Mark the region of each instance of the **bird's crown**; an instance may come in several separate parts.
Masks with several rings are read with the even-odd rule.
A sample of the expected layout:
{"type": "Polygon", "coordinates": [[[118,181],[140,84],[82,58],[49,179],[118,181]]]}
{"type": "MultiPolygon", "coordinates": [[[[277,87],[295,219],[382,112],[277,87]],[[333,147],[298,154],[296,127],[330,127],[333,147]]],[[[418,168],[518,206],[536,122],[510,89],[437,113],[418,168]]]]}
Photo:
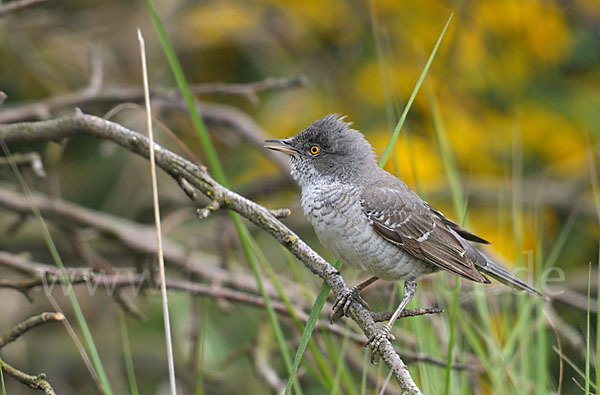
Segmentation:
{"type": "Polygon", "coordinates": [[[329,154],[341,157],[354,157],[366,155],[367,158],[374,158],[372,147],[360,132],[351,128],[352,123],[345,121],[346,116],[342,116],[338,114],[330,114],[314,122],[303,131],[292,138],[293,145],[302,152],[308,153],[314,156],[329,154]],[[318,149],[317,155],[313,154],[318,149]]]}

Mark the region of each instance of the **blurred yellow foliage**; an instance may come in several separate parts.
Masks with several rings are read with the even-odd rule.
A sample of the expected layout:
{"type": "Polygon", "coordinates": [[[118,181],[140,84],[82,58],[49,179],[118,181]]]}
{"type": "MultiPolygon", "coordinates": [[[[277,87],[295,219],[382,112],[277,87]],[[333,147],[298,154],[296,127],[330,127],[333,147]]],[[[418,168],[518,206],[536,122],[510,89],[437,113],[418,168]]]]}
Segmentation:
{"type": "Polygon", "coordinates": [[[205,3],[191,8],[185,15],[182,22],[191,42],[196,42],[204,46],[217,45],[230,45],[232,40],[242,38],[246,35],[248,31],[255,31],[260,30],[260,20],[257,8],[251,7],[247,7],[240,3],[235,4],[225,1],[219,1],[205,3]]]}
{"type": "Polygon", "coordinates": [[[509,45],[518,48],[519,52],[528,53],[529,60],[538,60],[549,63],[561,60],[568,52],[571,41],[570,34],[561,12],[553,1],[526,1],[512,0],[498,1],[488,0],[475,3],[475,8],[473,12],[473,27],[490,39],[494,40],[494,44],[502,47],[509,45]]]}
{"type": "MultiPolygon", "coordinates": [[[[271,77],[308,76],[307,87],[256,93],[256,102],[240,95],[202,94],[198,100],[226,102],[248,113],[270,138],[292,136],[328,113],[344,114],[362,131],[381,157],[430,53],[451,12],[454,16],[385,168],[397,175],[455,221],[461,221],[452,201],[447,174],[435,128],[442,122],[468,202],[469,229],[494,244],[489,248],[509,266],[527,263],[529,250],[539,254],[540,238],[545,256],[576,205],[582,211],[564,249],[577,252],[579,261],[559,260],[564,269],[596,258],[600,228],[596,221],[587,150],[597,159],[598,151],[587,144],[597,145],[600,133],[600,0],[380,0],[348,1],[244,0],[164,1],[154,0],[190,83],[213,81],[243,83],[271,77]],[[429,99],[432,95],[438,100],[435,115],[429,99]],[[553,188],[544,189],[547,180],[553,188]]],[[[133,27],[144,26],[152,87],[176,87],[148,14],[140,2],[94,2],[49,2],[0,20],[0,89],[8,94],[7,105],[74,92],[90,84],[89,48],[102,55],[103,89],[140,85],[139,53],[133,27]],[[99,43],[108,50],[97,51],[91,43],[99,43]]],[[[119,211],[142,216],[144,177],[129,180],[127,172],[113,180],[118,162],[111,160],[99,168],[96,143],[85,142],[74,150],[75,138],[67,144],[59,167],[64,171],[57,182],[59,158],[44,153],[55,189],[72,201],[69,191],[77,191],[84,204],[96,207],[119,206],[119,211]]],[[[234,189],[271,176],[277,170],[260,149],[227,129],[227,121],[207,117],[208,125],[234,189]]],[[[201,151],[186,114],[159,110],[155,115],[194,149],[201,151]]],[[[494,315],[492,336],[501,344],[507,334],[501,315],[494,315]]],[[[480,393],[496,391],[484,375],[478,377],[480,393]]],[[[300,235],[313,234],[305,220],[291,225],[300,235]]],[[[96,103],[83,110],[99,114],[108,111],[108,103],[96,103]]],[[[298,198],[289,188],[280,194],[268,192],[273,199],[298,198]]],[[[129,112],[120,115],[128,127],[137,127],[129,112]]],[[[39,111],[35,116],[45,119],[55,115],[39,111]]],[[[264,203],[270,207],[279,206],[280,201],[264,203]]]]}

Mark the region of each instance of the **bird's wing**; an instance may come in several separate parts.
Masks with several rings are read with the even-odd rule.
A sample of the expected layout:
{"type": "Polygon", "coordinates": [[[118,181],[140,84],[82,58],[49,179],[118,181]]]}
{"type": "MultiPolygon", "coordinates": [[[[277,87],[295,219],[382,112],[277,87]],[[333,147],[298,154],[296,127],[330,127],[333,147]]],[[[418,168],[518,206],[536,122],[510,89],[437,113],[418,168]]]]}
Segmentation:
{"type": "Polygon", "coordinates": [[[446,225],[457,233],[463,238],[467,240],[479,243],[486,244],[490,244],[490,242],[474,234],[463,228],[458,224],[447,218],[439,211],[427,203],[425,203],[428,208],[433,212],[433,214],[441,218],[441,219],[446,225]]]}
{"type": "Polygon", "coordinates": [[[458,235],[446,221],[441,213],[432,211],[429,205],[416,195],[413,191],[397,180],[391,188],[389,184],[384,186],[376,184],[364,189],[361,195],[361,203],[363,210],[375,230],[384,238],[413,256],[437,267],[477,282],[489,283],[489,280],[479,273],[471,259],[467,256],[465,248],[459,239],[458,235]]]}

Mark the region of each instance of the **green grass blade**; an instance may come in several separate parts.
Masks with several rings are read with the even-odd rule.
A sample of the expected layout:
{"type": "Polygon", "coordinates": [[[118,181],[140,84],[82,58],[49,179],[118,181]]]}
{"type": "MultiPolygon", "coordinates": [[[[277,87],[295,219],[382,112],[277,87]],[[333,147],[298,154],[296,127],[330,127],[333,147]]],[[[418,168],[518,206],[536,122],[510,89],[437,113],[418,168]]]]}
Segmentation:
{"type": "MultiPolygon", "coordinates": [[[[341,393],[340,386],[340,382],[346,370],[346,367],[344,363],[344,359],[346,355],[349,342],[349,336],[347,335],[343,337],[343,340],[340,351],[336,347],[331,341],[327,341],[330,345],[329,350],[330,348],[331,355],[335,355],[336,352],[338,356],[336,360],[336,371],[334,377],[334,382],[331,389],[330,394],[335,395],[341,393]]],[[[355,389],[350,386],[349,388],[355,389]]]]}
{"type": "MultiPolygon", "coordinates": [[[[586,141],[586,147],[588,163],[595,207],[598,220],[600,223],[600,190],[598,184],[598,179],[594,157],[591,142],[590,142],[588,133],[583,133],[586,141]]],[[[596,322],[596,367],[595,371],[596,375],[596,387],[600,388],[600,335],[600,319],[597,315],[596,322]]],[[[600,289],[600,270],[598,270],[597,289],[600,289]]],[[[600,267],[600,240],[599,242],[598,267],[600,267]]],[[[600,310],[600,297],[597,297],[597,306],[599,312],[600,310]]],[[[588,288],[588,306],[589,304],[589,286],[588,288]]],[[[588,307],[588,316],[589,314],[589,305],[588,307]]]]}
{"type": "MultiPolygon", "coordinates": [[[[258,264],[255,259],[251,249],[252,239],[246,227],[241,222],[238,215],[234,213],[231,214],[235,214],[237,218],[236,227],[240,236],[240,240],[245,254],[248,259],[251,269],[257,281],[257,285],[260,293],[263,298],[268,315],[270,320],[285,364],[289,374],[291,375],[292,371],[292,363],[290,354],[287,348],[284,335],[275,312],[273,308],[269,297],[265,289],[259,270],[258,264]]],[[[302,391],[298,381],[294,379],[293,382],[295,393],[301,395],[302,391]]]]}
{"type": "Polygon", "coordinates": [[[388,159],[405,121],[406,117],[422,83],[436,54],[441,42],[454,14],[451,14],[438,39],[419,78],[406,105],[387,146],[379,162],[380,167],[384,166],[388,159]]]}
{"type": "Polygon", "coordinates": [[[483,340],[487,342],[486,335],[479,330],[469,316],[459,311],[458,318],[458,322],[461,328],[461,332],[481,362],[486,372],[492,372],[492,364],[491,357],[486,350],[484,346],[481,342],[483,340]]]}
{"type": "Polygon", "coordinates": [[[124,315],[121,311],[119,317],[121,329],[121,336],[122,342],[123,352],[130,391],[131,395],[138,395],[139,393],[134,368],[131,349],[128,332],[124,315]]]}
{"type": "Polygon", "coordinates": [[[6,395],[6,391],[5,386],[3,374],[2,363],[2,361],[0,361],[0,380],[2,387],[2,391],[3,395],[6,395]]]}
{"type": "MultiPolygon", "coordinates": [[[[600,318],[597,313],[596,320],[596,371],[596,387],[600,389],[600,336],[598,335],[600,332],[600,318]]],[[[597,286],[597,290],[600,289],[600,270],[598,270],[597,286]]],[[[600,311],[600,298],[597,294],[597,311],[600,311]]],[[[597,268],[600,268],[600,241],[599,243],[599,247],[598,264],[597,268]]]]}
{"type": "Polygon", "coordinates": [[[589,395],[590,383],[590,350],[591,346],[590,327],[590,305],[591,273],[591,262],[589,266],[588,276],[587,299],[586,325],[586,348],[585,371],[585,393],[589,395]]]}
{"type": "MultiPolygon", "coordinates": [[[[531,320],[525,330],[525,333],[532,333],[534,338],[530,341],[523,339],[525,346],[520,356],[527,361],[529,371],[535,372],[535,391],[540,395],[549,393],[547,389],[549,364],[548,359],[547,344],[547,320],[544,314],[544,305],[539,300],[535,306],[533,316],[536,320],[531,320]],[[535,348],[532,347],[536,347],[537,353],[529,352],[535,348]]],[[[541,208],[542,204],[536,198],[535,221],[536,246],[537,253],[535,257],[535,266],[541,270],[544,265],[544,251],[541,212],[541,208]]]]}
{"type": "MultiPolygon", "coordinates": [[[[466,213],[467,202],[464,196],[458,170],[453,152],[449,140],[444,123],[440,107],[431,84],[426,84],[428,102],[432,115],[434,129],[452,196],[452,200],[456,214],[461,220],[461,224],[467,222],[466,213]]],[[[450,323],[450,338],[448,343],[447,356],[447,365],[445,373],[445,395],[450,393],[452,373],[451,365],[453,358],[456,328],[456,322],[458,305],[459,287],[459,279],[457,276],[453,293],[452,309],[450,323]]]]}
{"type": "Polygon", "coordinates": [[[210,307],[209,301],[207,297],[202,297],[202,308],[200,332],[200,338],[197,352],[198,354],[198,364],[196,373],[198,374],[195,383],[195,395],[203,395],[205,392],[204,386],[205,364],[205,358],[206,342],[208,327],[208,323],[210,319],[209,311],[210,307]]]}
{"type": "MultiPolygon", "coordinates": [[[[548,377],[549,369],[548,342],[546,329],[544,327],[536,333],[536,346],[538,351],[537,355],[530,353],[531,361],[534,365],[536,369],[536,380],[537,378],[536,390],[538,394],[543,395],[547,394],[551,392],[548,387],[549,382],[548,377]]],[[[539,321],[543,326],[545,322],[544,315],[544,308],[543,304],[537,304],[537,316],[543,318],[539,321]]]]}
{"type": "Polygon", "coordinates": [[[454,155],[452,150],[444,123],[440,107],[431,84],[426,84],[426,89],[428,102],[432,116],[434,130],[440,151],[446,174],[450,188],[453,203],[456,215],[460,218],[462,217],[462,222],[466,222],[466,218],[463,214],[466,212],[466,200],[464,196],[458,169],[454,155]]]}
{"type": "MultiPolygon", "coordinates": [[[[305,328],[304,323],[298,316],[294,307],[284,291],[273,270],[267,261],[255,240],[252,239],[252,244],[262,269],[268,276],[275,288],[280,298],[286,307],[291,317],[300,331],[304,331],[305,328]]],[[[333,377],[329,369],[325,360],[312,340],[310,338],[308,346],[325,382],[323,383],[330,387],[333,383],[333,377]]]]}
{"type": "MultiPolygon", "coordinates": [[[[36,218],[40,223],[43,237],[55,264],[59,270],[60,276],[60,280],[67,285],[67,295],[71,304],[77,321],[79,325],[94,368],[98,377],[100,387],[103,392],[108,395],[112,395],[112,390],[90,331],[79,303],[75,295],[70,281],[61,258],[46,223],[43,218],[39,210],[33,203],[31,197],[31,192],[14,161],[10,161],[10,165],[26,195],[29,201],[30,207],[36,218]]],[[[11,158],[10,152],[3,140],[0,140],[1,145],[6,157],[11,158]]]]}
{"type": "Polygon", "coordinates": [[[316,299],[314,303],[303,333],[293,362],[289,380],[288,381],[285,392],[286,395],[290,394],[291,385],[296,375],[305,350],[311,337],[317,322],[330,290],[329,284],[323,283],[316,299]]]}
{"type": "Polygon", "coordinates": [[[362,373],[361,382],[361,389],[360,393],[361,395],[365,395],[366,394],[367,384],[367,376],[369,357],[369,350],[365,348],[363,359],[362,373]]]}
{"type": "Polygon", "coordinates": [[[224,171],[213,144],[210,136],[207,131],[203,121],[198,112],[196,107],[196,103],[188,84],[179,61],[169,41],[159,16],[155,9],[152,0],[145,0],[146,6],[149,11],[162,46],[181,93],[188,108],[191,119],[205,152],[212,172],[218,182],[227,187],[228,185],[224,171]]]}
{"type": "Polygon", "coordinates": [[[502,350],[503,358],[509,358],[510,355],[514,354],[519,339],[524,335],[526,327],[530,323],[532,315],[532,311],[535,306],[537,301],[532,298],[527,298],[523,304],[519,308],[519,314],[516,323],[511,327],[512,329],[508,337],[502,350]]]}
{"type": "Polygon", "coordinates": [[[561,232],[557,239],[553,243],[552,247],[544,263],[543,269],[554,267],[559,257],[561,252],[564,247],[573,228],[576,222],[577,216],[575,211],[573,211],[568,219],[561,232]]]}
{"type": "Polygon", "coordinates": [[[452,365],[454,344],[455,342],[456,318],[458,314],[458,292],[460,280],[458,275],[455,280],[455,290],[453,296],[453,300],[451,317],[450,328],[450,337],[448,342],[447,359],[447,365],[445,375],[445,393],[446,395],[450,394],[451,381],[452,373],[452,365]]]}
{"type": "Polygon", "coordinates": [[[113,393],[98,352],[81,308],[70,283],[63,264],[49,231],[38,210],[34,207],[36,216],[40,219],[44,235],[54,261],[60,271],[62,279],[68,283],[68,296],[73,308],[75,316],[83,335],[85,343],[88,349],[92,363],[97,374],[103,391],[109,395],[113,393]]]}
{"type": "MultiPolygon", "coordinates": [[[[333,384],[333,376],[324,357],[311,337],[309,339],[308,347],[317,365],[321,371],[323,378],[321,381],[326,387],[331,388],[333,384]]],[[[286,249],[282,247],[284,254],[298,284],[305,288],[305,283],[297,268],[297,264],[295,259],[291,253],[286,249]]],[[[347,390],[350,395],[354,393],[355,386],[347,384],[347,390]]],[[[347,383],[350,381],[346,378],[350,376],[345,368],[344,373],[344,382],[347,383]]],[[[326,341],[328,341],[330,336],[327,332],[322,333],[322,338],[326,341]]],[[[310,303],[312,300],[307,292],[306,297],[310,303]]],[[[299,327],[299,330],[304,331],[304,323],[302,323],[302,327],[299,327]]],[[[333,263],[336,265],[339,263],[335,262],[333,263]]]]}
{"type": "MultiPolygon", "coordinates": [[[[151,0],[145,0],[146,6],[151,16],[164,51],[170,66],[189,111],[191,118],[208,160],[211,170],[217,181],[225,187],[229,186],[226,176],[213,144],[195,104],[195,101],[180,64],[172,47],[160,19],[151,0]]],[[[258,287],[265,302],[270,320],[277,336],[283,338],[283,334],[264,287],[256,259],[253,253],[250,240],[251,236],[238,214],[234,212],[229,212],[241,242],[243,252],[256,279],[258,287]]],[[[291,367],[291,359],[286,348],[280,348],[287,368],[291,367]]],[[[302,394],[299,384],[294,379],[294,388],[297,394],[302,394]]]]}
{"type": "MultiPolygon", "coordinates": [[[[558,349],[554,346],[553,345],[553,349],[559,356],[561,358],[583,379],[585,379],[585,373],[581,371],[581,369],[569,358],[565,355],[564,354],[560,354],[558,349]]],[[[598,389],[595,384],[590,382],[590,386],[594,391],[598,392],[598,389]]]]}
{"type": "Polygon", "coordinates": [[[384,53],[382,48],[381,29],[375,9],[375,0],[369,0],[369,11],[372,33],[374,41],[380,76],[385,99],[386,109],[386,113],[388,121],[388,126],[392,128],[396,118],[392,96],[391,87],[391,82],[388,77],[384,53]]]}

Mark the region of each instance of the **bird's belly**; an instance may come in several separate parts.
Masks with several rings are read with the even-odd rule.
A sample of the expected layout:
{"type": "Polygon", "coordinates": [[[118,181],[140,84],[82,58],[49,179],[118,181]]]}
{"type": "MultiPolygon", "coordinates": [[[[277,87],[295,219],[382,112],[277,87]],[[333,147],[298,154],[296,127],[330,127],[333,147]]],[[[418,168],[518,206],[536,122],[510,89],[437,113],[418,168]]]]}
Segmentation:
{"type": "Polygon", "coordinates": [[[354,199],[338,190],[328,194],[327,198],[318,198],[307,201],[303,195],[303,207],[306,215],[313,226],[320,242],[338,258],[345,263],[355,266],[372,275],[386,280],[415,279],[425,273],[431,272],[430,265],[415,258],[381,237],[372,227],[364,213],[358,199],[354,199]]]}

